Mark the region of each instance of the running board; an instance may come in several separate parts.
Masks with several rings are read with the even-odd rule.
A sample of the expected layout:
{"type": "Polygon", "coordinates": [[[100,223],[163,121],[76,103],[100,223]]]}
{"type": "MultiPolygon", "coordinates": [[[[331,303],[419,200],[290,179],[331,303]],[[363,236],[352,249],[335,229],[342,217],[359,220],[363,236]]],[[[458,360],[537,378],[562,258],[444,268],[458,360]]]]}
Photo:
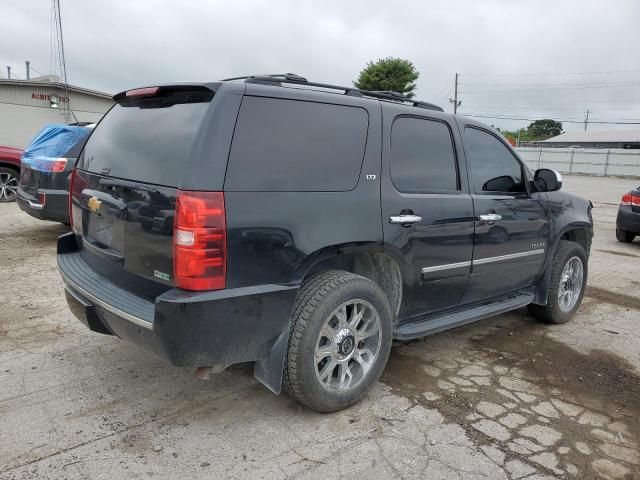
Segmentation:
{"type": "Polygon", "coordinates": [[[507,312],[530,304],[534,299],[534,294],[530,292],[510,296],[503,299],[484,304],[465,310],[458,311],[424,319],[401,325],[395,328],[393,337],[397,340],[411,340],[467,324],[489,317],[507,312]]]}

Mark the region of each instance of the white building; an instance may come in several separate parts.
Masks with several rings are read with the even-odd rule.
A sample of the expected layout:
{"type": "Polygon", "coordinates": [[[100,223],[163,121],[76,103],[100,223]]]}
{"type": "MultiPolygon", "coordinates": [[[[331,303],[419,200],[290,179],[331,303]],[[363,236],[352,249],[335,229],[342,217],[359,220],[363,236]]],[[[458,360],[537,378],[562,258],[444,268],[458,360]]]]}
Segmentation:
{"type": "Polygon", "coordinates": [[[71,85],[66,89],[56,76],[43,76],[29,80],[7,79],[0,79],[0,145],[6,145],[24,148],[45,124],[63,124],[79,122],[87,122],[92,123],[98,121],[114,103],[109,94],[71,85]],[[75,117],[69,114],[69,109],[74,113],[75,117]]]}

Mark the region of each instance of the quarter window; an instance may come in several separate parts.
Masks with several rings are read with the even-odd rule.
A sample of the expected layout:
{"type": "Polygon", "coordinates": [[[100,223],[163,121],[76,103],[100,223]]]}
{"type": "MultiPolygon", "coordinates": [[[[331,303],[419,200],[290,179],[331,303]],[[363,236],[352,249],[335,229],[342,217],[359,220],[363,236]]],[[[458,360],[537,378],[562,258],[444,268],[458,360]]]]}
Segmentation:
{"type": "Polygon", "coordinates": [[[458,190],[458,179],[455,156],[451,133],[449,127],[443,122],[412,117],[399,117],[394,121],[391,134],[391,159],[390,172],[392,181],[398,190],[405,192],[440,191],[458,190]]]}
{"type": "Polygon", "coordinates": [[[367,111],[358,107],[293,100],[256,97],[247,96],[243,99],[236,125],[226,176],[225,189],[240,191],[351,191],[357,184],[364,156],[368,125],[367,111]]]}
{"type": "Polygon", "coordinates": [[[521,165],[508,148],[499,140],[491,134],[476,128],[466,127],[464,137],[466,158],[469,166],[471,183],[476,193],[493,192],[509,193],[525,191],[521,165]]]}

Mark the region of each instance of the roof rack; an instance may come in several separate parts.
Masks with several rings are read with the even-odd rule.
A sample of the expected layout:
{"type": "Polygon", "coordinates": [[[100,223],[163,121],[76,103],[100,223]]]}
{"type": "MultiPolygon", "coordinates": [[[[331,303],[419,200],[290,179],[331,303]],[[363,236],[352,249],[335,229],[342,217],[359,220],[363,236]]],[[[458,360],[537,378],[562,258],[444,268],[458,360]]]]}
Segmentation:
{"type": "Polygon", "coordinates": [[[286,73],[282,74],[272,74],[243,76],[224,79],[221,81],[235,81],[242,80],[246,83],[269,84],[269,85],[278,84],[281,86],[288,84],[300,85],[331,90],[338,90],[343,91],[345,95],[360,97],[367,97],[410,104],[416,107],[439,111],[444,111],[441,107],[427,102],[414,100],[397,92],[389,91],[374,91],[364,90],[353,87],[347,87],[321,83],[314,82],[310,82],[304,77],[291,73],[286,73]]]}

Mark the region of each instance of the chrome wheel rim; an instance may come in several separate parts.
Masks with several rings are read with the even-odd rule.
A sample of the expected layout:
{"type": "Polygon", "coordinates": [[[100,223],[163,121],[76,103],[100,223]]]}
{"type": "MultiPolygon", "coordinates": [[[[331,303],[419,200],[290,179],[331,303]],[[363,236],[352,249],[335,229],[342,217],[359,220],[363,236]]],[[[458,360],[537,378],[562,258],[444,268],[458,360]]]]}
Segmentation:
{"type": "Polygon", "coordinates": [[[584,275],[584,270],[582,261],[579,257],[575,256],[568,260],[563,269],[560,280],[560,284],[558,290],[558,303],[561,310],[566,313],[572,310],[577,303],[581,293],[584,275]]]}
{"type": "Polygon", "coordinates": [[[7,201],[15,199],[17,193],[18,187],[18,178],[10,173],[0,173],[0,200],[4,200],[7,201]]]}
{"type": "Polygon", "coordinates": [[[314,353],[314,362],[316,376],[319,382],[325,389],[333,392],[338,391],[344,392],[357,388],[367,376],[379,356],[382,342],[382,334],[380,317],[377,311],[368,301],[358,299],[345,302],[336,308],[326,319],[319,333],[314,353]]]}

